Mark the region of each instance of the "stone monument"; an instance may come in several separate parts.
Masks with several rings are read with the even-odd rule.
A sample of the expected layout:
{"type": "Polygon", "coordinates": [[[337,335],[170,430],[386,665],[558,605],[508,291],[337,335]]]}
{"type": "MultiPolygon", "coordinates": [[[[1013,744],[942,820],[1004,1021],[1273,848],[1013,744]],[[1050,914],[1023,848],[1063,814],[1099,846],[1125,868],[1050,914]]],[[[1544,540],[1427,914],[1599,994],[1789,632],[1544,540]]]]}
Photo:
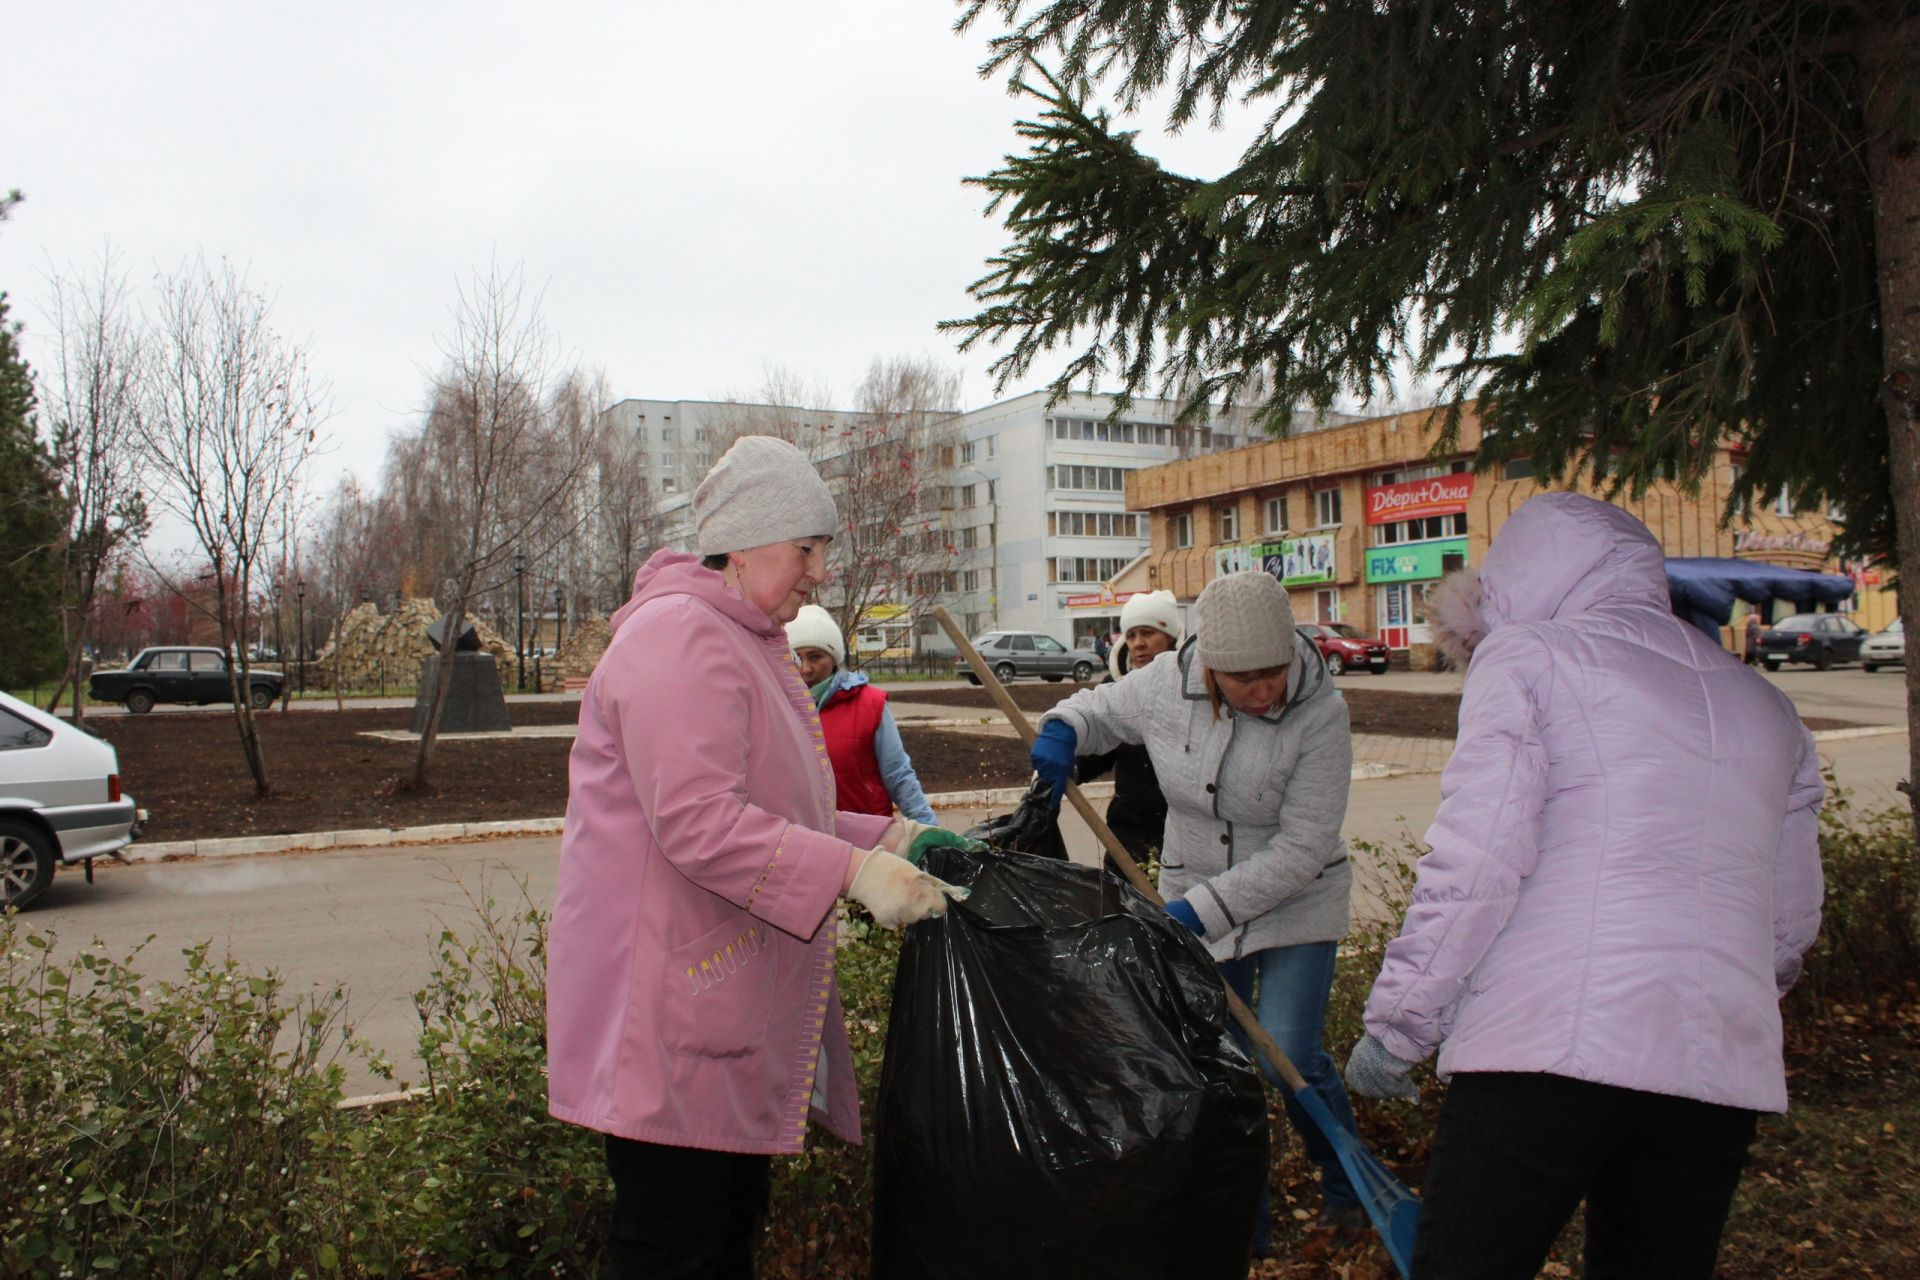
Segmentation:
{"type": "Polygon", "coordinates": [[[423,658],[411,729],[416,734],[425,733],[439,663],[444,660],[453,662],[452,678],[438,731],[442,733],[510,731],[512,727],[495,657],[482,648],[477,630],[463,617],[457,620],[449,612],[428,628],[427,634],[438,653],[423,658]]]}

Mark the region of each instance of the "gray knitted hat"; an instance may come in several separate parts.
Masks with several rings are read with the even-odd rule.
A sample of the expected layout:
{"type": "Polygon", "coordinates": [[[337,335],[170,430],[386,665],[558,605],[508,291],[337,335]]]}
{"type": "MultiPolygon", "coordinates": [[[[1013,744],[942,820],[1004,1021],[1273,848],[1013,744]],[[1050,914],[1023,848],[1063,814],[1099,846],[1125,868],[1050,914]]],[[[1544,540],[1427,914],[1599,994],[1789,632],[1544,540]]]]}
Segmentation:
{"type": "Polygon", "coordinates": [[[839,526],[835,504],[825,482],[797,447],[770,436],[747,436],[737,439],[697,487],[692,500],[696,552],[701,555],[722,554],[786,540],[834,534],[839,526]]]}
{"type": "Polygon", "coordinates": [[[1255,569],[1213,579],[1201,592],[1196,602],[1197,656],[1203,665],[1212,671],[1234,673],[1286,666],[1293,659],[1295,628],[1288,594],[1277,578],[1255,569]]]}

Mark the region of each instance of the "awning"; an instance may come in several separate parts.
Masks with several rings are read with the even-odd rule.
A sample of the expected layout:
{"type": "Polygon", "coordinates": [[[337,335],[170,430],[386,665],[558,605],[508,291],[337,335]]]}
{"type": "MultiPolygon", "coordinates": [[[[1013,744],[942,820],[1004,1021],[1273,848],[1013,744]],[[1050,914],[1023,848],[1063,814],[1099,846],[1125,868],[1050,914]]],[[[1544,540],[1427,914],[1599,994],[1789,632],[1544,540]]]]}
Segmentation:
{"type": "Polygon", "coordinates": [[[1837,605],[1851,599],[1857,588],[1851,576],[1811,572],[1759,561],[1720,557],[1669,558],[1665,561],[1672,607],[1676,614],[1718,640],[1720,628],[1730,623],[1735,598],[1758,606],[1785,599],[1804,611],[1820,604],[1837,605]]]}

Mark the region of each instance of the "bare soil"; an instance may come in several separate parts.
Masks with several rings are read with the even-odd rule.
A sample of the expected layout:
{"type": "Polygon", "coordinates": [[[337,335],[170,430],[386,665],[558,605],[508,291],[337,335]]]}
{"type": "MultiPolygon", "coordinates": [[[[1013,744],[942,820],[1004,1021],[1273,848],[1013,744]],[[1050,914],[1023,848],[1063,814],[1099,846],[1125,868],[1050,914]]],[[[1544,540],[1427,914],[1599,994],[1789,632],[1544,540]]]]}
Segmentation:
{"type": "MultiPolygon", "coordinates": [[[[86,726],[117,747],[124,786],[150,814],[143,839],[161,841],[561,816],[565,811],[570,738],[444,739],[437,746],[433,789],[412,793],[397,785],[411,770],[414,744],[365,737],[365,731],[408,729],[411,709],[269,711],[257,720],[274,789],[271,798],[256,798],[231,714],[224,711],[94,718],[86,726]]],[[[928,793],[1023,786],[1031,774],[1025,750],[1014,736],[918,727],[903,715],[901,733],[923,787],[928,793]]],[[[1355,731],[1417,737],[1452,737],[1459,703],[1456,696],[1344,688],[1355,731]]],[[[995,715],[984,689],[895,690],[892,701],[995,715]]],[[[578,716],[578,702],[510,704],[516,727],[570,723],[578,716]]],[[[1017,705],[1035,715],[1076,690],[1076,685],[1038,683],[1011,686],[1017,705]]],[[[1845,726],[1841,721],[1808,721],[1815,728],[1845,726]]]]}

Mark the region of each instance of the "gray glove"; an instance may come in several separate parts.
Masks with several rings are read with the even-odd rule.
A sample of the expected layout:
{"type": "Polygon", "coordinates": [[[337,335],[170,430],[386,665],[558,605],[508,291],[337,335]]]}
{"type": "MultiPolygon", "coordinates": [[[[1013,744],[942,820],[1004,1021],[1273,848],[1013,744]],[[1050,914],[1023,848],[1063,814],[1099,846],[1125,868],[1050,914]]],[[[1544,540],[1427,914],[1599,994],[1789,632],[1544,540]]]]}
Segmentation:
{"type": "Polygon", "coordinates": [[[1399,1099],[1418,1102],[1420,1095],[1418,1088],[1409,1077],[1414,1064],[1394,1056],[1373,1034],[1367,1034],[1354,1046],[1345,1069],[1345,1080],[1349,1089],[1359,1095],[1377,1099],[1399,1099]]]}

